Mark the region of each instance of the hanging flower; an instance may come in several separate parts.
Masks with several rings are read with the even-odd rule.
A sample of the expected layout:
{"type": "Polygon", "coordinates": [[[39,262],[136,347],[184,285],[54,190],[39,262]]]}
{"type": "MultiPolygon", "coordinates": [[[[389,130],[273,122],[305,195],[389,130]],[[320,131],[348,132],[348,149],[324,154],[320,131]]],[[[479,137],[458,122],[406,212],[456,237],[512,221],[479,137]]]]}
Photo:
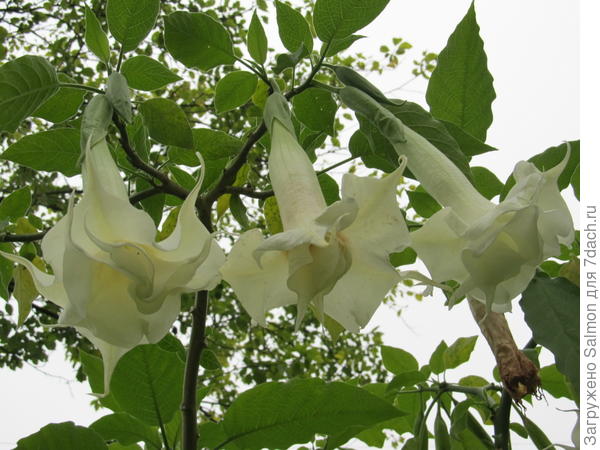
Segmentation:
{"type": "Polygon", "coordinates": [[[195,203],[201,184],[201,179],[182,204],[175,229],[168,238],[160,242],[155,241],[156,229],[150,216],[130,204],[125,186],[105,141],[101,140],[93,146],[87,144],[82,170],[84,195],[75,207],[71,199],[68,212],[45,236],[41,244],[44,258],[52,267],[53,275],[42,272],[26,259],[12,254],[1,252],[3,256],[24,266],[31,272],[35,285],[41,295],[63,308],[58,321],[60,326],[73,326],[93,343],[102,353],[105,370],[105,392],[108,392],[110,376],[119,358],[130,349],[141,343],[154,343],[163,338],[175,320],[180,310],[180,297],[181,293],[213,288],[220,280],[218,269],[225,259],[222,251],[195,214],[195,203]]]}
{"type": "Polygon", "coordinates": [[[495,312],[511,311],[511,300],[521,293],[533,277],[537,266],[549,257],[560,255],[560,244],[570,245],[574,236],[572,218],[557,186],[558,178],[566,166],[570,153],[570,149],[561,163],[547,171],[541,172],[530,162],[518,162],[513,173],[516,183],[502,202],[496,205],[478,193],[456,166],[422,136],[405,126],[406,143],[396,144],[396,151],[408,157],[408,166],[423,186],[444,208],[428,219],[420,229],[412,233],[412,246],[428,268],[435,281],[455,280],[461,283],[450,300],[451,305],[464,295],[484,303],[495,312]]]}
{"type": "Polygon", "coordinates": [[[342,181],[342,199],[327,207],[311,162],[287,127],[275,118],[271,128],[271,151],[268,163],[271,182],[278,203],[284,231],[264,239],[260,230],[255,229],[244,233],[233,247],[227,261],[221,270],[224,279],[231,284],[243,306],[254,320],[264,326],[266,313],[271,309],[290,304],[297,304],[297,328],[310,305],[322,322],[327,314],[348,330],[355,331],[367,324],[385,295],[399,280],[399,276],[389,261],[389,254],[404,249],[408,244],[408,231],[396,199],[396,188],[402,175],[404,165],[384,178],[380,179],[345,174],[342,181]]]}

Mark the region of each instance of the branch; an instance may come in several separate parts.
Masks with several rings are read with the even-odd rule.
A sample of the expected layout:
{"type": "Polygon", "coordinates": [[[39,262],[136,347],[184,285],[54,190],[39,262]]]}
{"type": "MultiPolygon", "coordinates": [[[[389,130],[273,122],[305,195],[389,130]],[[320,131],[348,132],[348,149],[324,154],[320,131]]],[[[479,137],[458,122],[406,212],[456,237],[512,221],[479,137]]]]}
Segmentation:
{"type": "Polygon", "coordinates": [[[129,197],[129,200],[131,204],[135,204],[153,196],[159,194],[163,192],[161,187],[153,187],[136,193],[129,197]]]}
{"type": "Polygon", "coordinates": [[[258,199],[265,199],[274,195],[274,193],[272,190],[264,191],[254,191],[250,188],[242,187],[230,186],[224,187],[224,193],[235,194],[258,199]]]}
{"type": "Polygon", "coordinates": [[[185,369],[184,380],[183,395],[181,407],[182,417],[182,450],[196,450],[198,437],[197,424],[197,414],[196,395],[198,375],[201,354],[205,346],[205,334],[208,304],[208,291],[199,291],[196,296],[196,304],[192,312],[192,330],[185,369]]]}
{"type": "Polygon", "coordinates": [[[20,234],[8,234],[0,235],[0,242],[33,242],[41,239],[44,237],[48,230],[37,233],[27,234],[18,235],[20,234]]]}

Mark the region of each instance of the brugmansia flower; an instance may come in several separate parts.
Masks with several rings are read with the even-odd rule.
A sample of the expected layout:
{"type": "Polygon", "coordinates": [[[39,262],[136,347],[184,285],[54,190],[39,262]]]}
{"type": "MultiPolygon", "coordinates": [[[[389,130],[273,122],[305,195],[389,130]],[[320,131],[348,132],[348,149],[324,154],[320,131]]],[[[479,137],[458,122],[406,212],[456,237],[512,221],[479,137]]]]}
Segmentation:
{"type": "Polygon", "coordinates": [[[271,128],[271,151],[268,163],[271,182],[278,203],[284,231],[264,240],[260,230],[255,229],[244,233],[233,247],[226,263],[221,270],[224,279],[229,282],[246,310],[256,322],[265,326],[265,314],[269,309],[290,304],[297,304],[297,327],[311,305],[322,322],[327,314],[348,330],[355,331],[365,326],[386,294],[399,280],[399,276],[389,261],[389,254],[404,249],[408,244],[408,231],[396,199],[396,189],[403,171],[403,166],[382,179],[343,175],[341,200],[327,206],[311,163],[304,151],[290,132],[279,120],[274,119],[271,128]]]}
{"type": "Polygon", "coordinates": [[[156,229],[150,216],[130,204],[125,186],[105,142],[103,138],[93,146],[87,145],[82,172],[84,193],[80,202],[74,207],[72,199],[67,214],[47,233],[42,242],[43,256],[53,269],[53,275],[40,271],[25,258],[2,252],[3,256],[25,266],[31,273],[35,284],[40,294],[63,308],[57,325],[75,327],[99,349],[103,356],[105,371],[105,392],[108,392],[110,375],[120,357],[130,349],[141,343],[155,343],[164,337],[180,312],[180,293],[213,288],[220,280],[218,269],[224,261],[224,254],[196,216],[194,204],[200,188],[200,180],[182,204],[175,229],[168,238],[160,242],[155,241],[156,229]]]}
{"type": "Polygon", "coordinates": [[[412,246],[428,268],[435,281],[455,280],[462,283],[451,299],[450,305],[464,295],[478,300],[497,313],[511,310],[511,300],[523,291],[533,277],[537,266],[547,258],[560,254],[560,244],[570,245],[574,236],[572,218],[557,186],[557,181],[568,161],[570,150],[560,164],[542,173],[530,162],[518,162],[513,173],[516,183],[502,202],[496,205],[480,195],[453,163],[424,138],[405,126],[406,143],[396,144],[396,151],[408,157],[408,166],[423,186],[444,208],[428,219],[420,229],[412,233],[412,246]]]}
{"type": "Polygon", "coordinates": [[[462,284],[450,300],[451,305],[464,295],[485,303],[488,311],[505,312],[511,309],[510,301],[524,290],[534,275],[537,266],[547,258],[560,254],[560,244],[570,245],[574,236],[573,223],[568,209],[558,190],[557,181],[567,163],[570,151],[561,163],[546,172],[541,172],[530,162],[519,162],[514,170],[515,185],[504,200],[498,205],[491,203],[476,190],[463,174],[447,157],[424,138],[403,124],[398,118],[368,94],[354,87],[347,86],[340,91],[340,96],[346,104],[369,120],[388,140],[399,154],[407,157],[408,167],[429,194],[445,207],[429,218],[419,230],[411,233],[411,245],[426,265],[435,281],[455,280],[462,284]]]}

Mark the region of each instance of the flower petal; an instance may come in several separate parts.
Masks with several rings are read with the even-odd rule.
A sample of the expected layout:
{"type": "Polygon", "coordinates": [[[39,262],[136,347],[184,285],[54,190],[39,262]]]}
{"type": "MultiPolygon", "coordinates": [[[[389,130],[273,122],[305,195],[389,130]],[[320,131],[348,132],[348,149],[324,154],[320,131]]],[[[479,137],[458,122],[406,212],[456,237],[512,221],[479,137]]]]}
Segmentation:
{"type": "Polygon", "coordinates": [[[367,240],[373,249],[377,248],[380,254],[398,252],[407,247],[410,241],[408,230],[402,213],[398,206],[397,197],[397,186],[401,179],[404,167],[402,166],[381,179],[370,177],[359,177],[352,174],[345,174],[342,181],[342,198],[354,199],[358,207],[358,215],[354,221],[343,234],[352,240],[367,240]]]}
{"type": "Polygon", "coordinates": [[[253,319],[262,326],[266,326],[265,317],[268,310],[281,306],[296,303],[296,294],[289,290],[287,286],[288,270],[288,260],[286,254],[280,251],[269,251],[261,258],[262,268],[258,266],[253,254],[263,241],[262,233],[257,228],[244,233],[234,245],[226,262],[220,270],[224,280],[232,286],[244,308],[253,319]]]}
{"type": "Polygon", "coordinates": [[[0,255],[12,261],[22,265],[30,272],[32,279],[37,290],[40,294],[60,307],[65,308],[68,304],[68,300],[65,292],[64,287],[60,281],[56,276],[48,274],[40,270],[27,259],[20,256],[5,252],[0,251],[0,255]]]}
{"type": "Polygon", "coordinates": [[[339,279],[330,293],[324,297],[324,307],[325,313],[333,318],[348,330],[354,332],[358,332],[360,328],[366,326],[387,293],[400,281],[400,277],[396,271],[390,264],[387,256],[383,259],[377,252],[372,250],[368,241],[353,241],[349,244],[349,251],[352,255],[352,264],[344,276],[339,279]]]}

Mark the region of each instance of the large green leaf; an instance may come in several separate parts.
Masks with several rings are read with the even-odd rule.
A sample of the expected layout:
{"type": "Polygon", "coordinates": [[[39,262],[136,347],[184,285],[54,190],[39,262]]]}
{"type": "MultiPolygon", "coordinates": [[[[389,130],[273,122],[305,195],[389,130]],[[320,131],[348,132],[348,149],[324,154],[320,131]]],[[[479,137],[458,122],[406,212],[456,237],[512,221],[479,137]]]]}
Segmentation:
{"type": "MultiPolygon", "coordinates": [[[[565,158],[568,146],[566,142],[557,146],[551,147],[547,149],[543,152],[531,157],[528,161],[533,163],[540,171],[546,171],[557,165],[565,158]]],[[[580,140],[567,142],[572,150],[566,166],[562,173],[558,179],[558,186],[561,191],[569,186],[571,179],[579,164],[580,160],[580,140]]],[[[516,184],[512,173],[507,180],[501,195],[501,199],[505,198],[509,191],[516,184]]]]}
{"type": "Polygon", "coordinates": [[[458,126],[445,120],[441,120],[447,130],[457,143],[462,152],[468,157],[470,157],[492,151],[497,151],[498,149],[487,144],[471,135],[458,126]]]}
{"type": "Polygon", "coordinates": [[[90,51],[96,55],[100,60],[108,64],[110,60],[110,51],[108,39],[99,21],[93,11],[87,6],[85,8],[85,37],[84,35],[85,42],[90,51]]]}
{"type": "Polygon", "coordinates": [[[293,53],[304,44],[305,54],[311,54],[313,47],[313,38],[307,22],[300,12],[280,1],[275,0],[276,14],[279,33],[280,38],[285,48],[293,53]]]}
{"type": "Polygon", "coordinates": [[[569,380],[573,385],[577,398],[579,393],[579,288],[563,278],[551,278],[538,274],[530,283],[522,295],[520,305],[524,312],[525,320],[532,331],[533,337],[537,343],[549,349],[555,356],[556,366],[569,380]]]}
{"type": "Polygon", "coordinates": [[[181,401],[184,365],[180,358],[175,353],[163,350],[158,345],[148,344],[138,346],[127,353],[119,360],[111,378],[110,389],[115,398],[124,411],[134,416],[149,425],[165,424],[171,420],[174,414],[179,408],[181,401]]]}
{"type": "Polygon", "coordinates": [[[159,436],[156,429],[146,425],[131,415],[126,413],[114,413],[102,417],[90,425],[90,428],[95,431],[105,440],[116,440],[123,445],[128,445],[137,443],[141,441],[148,443],[153,448],[158,449],[162,448],[159,436]]]}
{"type": "MultiPolygon", "coordinates": [[[[56,93],[41,105],[36,111],[31,114],[34,116],[39,117],[54,123],[64,122],[74,116],[79,110],[86,92],[80,89],[62,87],[56,93]]],[[[58,78],[60,82],[69,83],[75,82],[72,78],[64,74],[58,74],[58,78]]]]}
{"type": "Polygon", "coordinates": [[[321,41],[326,42],[347,37],[371,23],[383,10],[389,2],[389,0],[317,0],[315,4],[313,21],[317,35],[321,41]]]}
{"type": "Polygon", "coordinates": [[[245,104],[251,98],[255,91],[258,81],[258,77],[253,73],[245,71],[235,71],[229,73],[217,82],[214,101],[216,113],[222,113],[234,109],[245,104]]]}
{"type": "Polygon", "coordinates": [[[145,55],[138,55],[126,60],[121,67],[121,72],[127,80],[130,87],[137,90],[152,91],[163,87],[168,84],[181,80],[181,78],[159,62],[145,55]]]}
{"type": "Polygon", "coordinates": [[[165,19],[165,44],[169,52],[174,58],[190,68],[198,68],[202,70],[208,70],[221,64],[232,64],[235,60],[231,38],[222,24],[206,14],[200,13],[189,13],[180,11],[169,15],[165,19]]]}
{"type": "Polygon", "coordinates": [[[443,357],[445,369],[452,369],[468,361],[473,350],[477,340],[477,336],[473,336],[471,337],[463,337],[459,338],[450,346],[444,351],[444,355],[443,357]]]}
{"type": "Polygon", "coordinates": [[[202,128],[204,129],[194,129],[193,132],[195,146],[195,150],[201,153],[206,160],[216,160],[237,155],[243,146],[243,142],[236,138],[222,131],[202,128]]]}
{"type": "Polygon", "coordinates": [[[109,30],[116,40],[122,44],[122,48],[124,52],[134,50],[153,28],[160,9],[160,0],[108,0],[106,12],[109,30]]]}
{"type": "Polygon", "coordinates": [[[80,155],[80,134],[79,130],[67,128],[58,128],[25,136],[20,140],[13,144],[1,155],[2,159],[9,160],[36,170],[52,172],[57,171],[67,176],[73,176],[79,173],[79,169],[77,166],[77,161],[80,155]]]}
{"type": "Polygon", "coordinates": [[[253,13],[246,40],[248,51],[256,63],[263,64],[266,60],[268,48],[268,41],[264,29],[256,12],[253,13]]]}
{"type": "Polygon", "coordinates": [[[324,131],[331,135],[334,133],[334,122],[335,116],[338,106],[329,92],[323,89],[315,88],[309,88],[293,98],[293,110],[297,119],[310,129],[316,131],[324,131]]]}
{"type": "Polygon", "coordinates": [[[91,429],[76,425],[72,422],[64,422],[60,423],[50,424],[43,427],[37,432],[25,438],[18,440],[16,450],[79,450],[83,449],[88,450],[108,450],[101,436],[91,429]]]}
{"type": "Polygon", "coordinates": [[[402,349],[388,346],[381,346],[381,354],[384,366],[389,371],[396,375],[406,372],[418,371],[418,363],[412,354],[402,349]]]}
{"type": "Polygon", "coordinates": [[[146,101],[139,106],[144,119],[144,123],[148,129],[150,137],[163,144],[187,148],[193,148],[194,142],[193,134],[186,116],[183,110],[174,102],[168,99],[162,98],[155,98],[146,101]]]}
{"type": "Polygon", "coordinates": [[[14,132],[22,121],[31,114],[48,99],[58,91],[59,83],[55,70],[45,59],[37,56],[26,55],[6,63],[0,67],[0,131],[14,132]]]}
{"type": "Polygon", "coordinates": [[[485,141],[487,131],[493,120],[491,105],[496,96],[493,86],[493,79],[487,68],[487,59],[476,19],[474,4],[472,4],[467,13],[458,25],[450,37],[446,46],[439,55],[436,69],[432,73],[427,89],[426,98],[434,117],[448,121],[460,127],[479,140],[485,141]]]}
{"type": "Polygon", "coordinates": [[[310,441],[316,433],[329,435],[339,433],[351,427],[359,425],[365,428],[390,418],[399,416],[403,413],[389,403],[363,389],[339,382],[327,383],[317,379],[297,379],[286,383],[271,382],[262,384],[241,394],[228,409],[224,416],[223,427],[228,439],[223,444],[229,444],[228,447],[248,449],[275,448],[287,448],[294,444],[310,441]]]}

